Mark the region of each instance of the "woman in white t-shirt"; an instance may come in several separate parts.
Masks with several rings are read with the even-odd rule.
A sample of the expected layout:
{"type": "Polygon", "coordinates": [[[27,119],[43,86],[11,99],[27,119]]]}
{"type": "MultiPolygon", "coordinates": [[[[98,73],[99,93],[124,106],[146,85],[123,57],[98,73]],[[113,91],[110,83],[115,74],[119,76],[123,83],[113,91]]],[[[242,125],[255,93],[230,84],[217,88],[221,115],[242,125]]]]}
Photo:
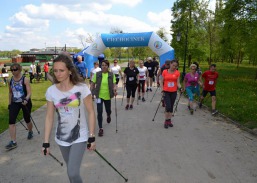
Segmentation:
{"type": "Polygon", "coordinates": [[[50,136],[54,120],[54,113],[56,110],[57,116],[57,122],[55,136],[55,140],[61,151],[64,160],[67,166],[67,172],[70,182],[83,182],[80,175],[80,168],[84,153],[88,145],[88,150],[95,150],[95,138],[94,134],[95,130],[95,113],[91,93],[88,87],[85,83],[79,76],[74,65],[73,64],[71,59],[68,55],[60,54],[53,62],[53,70],[54,74],[53,76],[54,84],[48,88],[46,92],[47,108],[45,123],[44,141],[42,149],[43,154],[47,156],[50,152],[50,136]],[[86,117],[86,111],[88,118],[88,123],[86,117]]]}
{"type": "Polygon", "coordinates": [[[144,65],[144,63],[141,59],[139,62],[139,67],[137,67],[137,68],[139,72],[139,77],[138,92],[138,100],[141,100],[141,95],[140,91],[142,91],[142,101],[145,102],[144,93],[145,95],[145,82],[147,78],[148,74],[148,70],[144,65]]]}
{"type": "MultiPolygon", "coordinates": [[[[99,72],[100,70],[101,72],[101,68],[99,67],[99,63],[97,62],[94,63],[94,69],[93,67],[90,71],[90,86],[91,94],[92,92],[92,84],[91,86],[92,82],[92,79],[95,73],[99,72]]],[[[92,98],[94,101],[94,95],[92,94],[92,98]]]]}
{"type": "Polygon", "coordinates": [[[117,59],[114,59],[114,64],[115,65],[111,66],[110,70],[111,68],[111,73],[112,71],[116,78],[116,84],[118,87],[119,80],[121,76],[121,80],[122,78],[122,74],[121,67],[116,63],[118,62],[117,59]]]}

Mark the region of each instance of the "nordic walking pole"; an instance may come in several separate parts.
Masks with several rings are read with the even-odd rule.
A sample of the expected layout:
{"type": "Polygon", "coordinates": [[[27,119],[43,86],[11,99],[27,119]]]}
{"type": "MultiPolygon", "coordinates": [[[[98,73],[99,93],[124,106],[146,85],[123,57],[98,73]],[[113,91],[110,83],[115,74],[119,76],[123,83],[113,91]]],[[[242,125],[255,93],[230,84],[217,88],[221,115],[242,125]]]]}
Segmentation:
{"type": "Polygon", "coordinates": [[[154,121],[156,115],[162,101],[162,99],[161,99],[158,105],[157,109],[153,118],[152,121],[154,121]]]}
{"type": "Polygon", "coordinates": [[[115,98],[115,108],[116,122],[116,134],[118,130],[117,129],[117,108],[116,99],[116,95],[115,98]]]}
{"type": "Polygon", "coordinates": [[[151,100],[150,101],[151,103],[153,99],[156,94],[159,87],[157,87],[155,92],[151,100]]]}
{"type": "Polygon", "coordinates": [[[28,113],[30,116],[30,118],[34,125],[38,133],[39,135],[40,133],[40,132],[37,127],[30,113],[29,112],[28,108],[27,107],[26,105],[25,108],[26,108],[28,113]]]}
{"type": "MultiPolygon", "coordinates": [[[[49,155],[55,160],[62,166],[63,166],[63,163],[60,161],[53,155],[49,152],[49,155]]],[[[43,153],[44,151],[44,155],[46,155],[46,149],[44,149],[43,153]]]]}
{"type": "Polygon", "coordinates": [[[58,160],[55,156],[50,153],[48,154],[55,160],[62,166],[63,166],[63,163],[58,160]]]}
{"type": "Polygon", "coordinates": [[[177,110],[177,107],[181,97],[183,93],[181,90],[180,95],[176,104],[175,108],[174,109],[174,114],[177,110]]]}
{"type": "Polygon", "coordinates": [[[26,126],[22,123],[22,121],[18,119],[18,116],[17,119],[22,125],[22,127],[23,125],[25,129],[28,130],[26,126]]]}
{"type": "Polygon", "coordinates": [[[124,97],[125,91],[125,85],[124,83],[123,91],[123,95],[121,105],[122,107],[124,97]]]}
{"type": "Polygon", "coordinates": [[[115,167],[102,156],[96,149],[94,150],[104,161],[116,171],[125,181],[126,182],[129,180],[123,176],[115,167]]]}

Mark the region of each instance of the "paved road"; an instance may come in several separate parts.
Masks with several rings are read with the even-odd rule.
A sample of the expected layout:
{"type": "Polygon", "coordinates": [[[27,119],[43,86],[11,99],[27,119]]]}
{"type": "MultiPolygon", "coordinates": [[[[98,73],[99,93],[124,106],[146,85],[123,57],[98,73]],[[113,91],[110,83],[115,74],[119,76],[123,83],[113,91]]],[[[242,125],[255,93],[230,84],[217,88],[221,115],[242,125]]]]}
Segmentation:
{"type": "MultiPolygon", "coordinates": [[[[128,179],[130,183],[257,183],[257,142],[255,137],[237,128],[220,117],[213,117],[207,109],[197,110],[194,115],[190,115],[187,109],[186,99],[182,98],[179,104],[177,113],[174,118],[174,128],[163,129],[164,114],[164,110],[161,106],[153,122],[152,120],[160,100],[160,90],[151,103],[149,102],[154,92],[149,93],[146,103],[139,102],[139,106],[136,103],[133,110],[125,111],[125,102],[121,107],[122,90],[120,87],[117,99],[117,112],[118,110],[117,126],[118,132],[116,133],[115,113],[114,106],[114,99],[112,105],[112,121],[110,124],[104,123],[104,137],[97,139],[97,148],[100,153],[128,179]]],[[[47,182],[52,183],[61,183],[68,182],[66,171],[66,166],[61,167],[57,162],[50,157],[44,157],[40,153],[43,136],[43,127],[46,107],[44,106],[31,114],[41,134],[37,134],[34,128],[34,138],[30,141],[26,139],[27,133],[22,125],[17,123],[18,148],[8,152],[4,151],[4,146],[9,139],[8,130],[0,135],[0,183],[43,183],[47,182]]],[[[86,152],[82,165],[81,172],[85,183],[120,183],[125,180],[120,176],[94,152],[86,152]]],[[[63,161],[58,147],[52,139],[51,146],[52,154],[62,161],[63,161]]]]}

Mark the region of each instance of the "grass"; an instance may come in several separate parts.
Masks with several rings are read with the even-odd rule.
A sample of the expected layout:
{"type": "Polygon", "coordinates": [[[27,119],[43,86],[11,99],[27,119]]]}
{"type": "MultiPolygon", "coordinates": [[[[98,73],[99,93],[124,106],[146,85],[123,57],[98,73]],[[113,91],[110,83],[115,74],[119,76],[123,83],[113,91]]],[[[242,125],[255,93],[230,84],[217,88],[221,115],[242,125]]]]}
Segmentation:
{"type": "MultiPolygon", "coordinates": [[[[257,105],[257,82],[254,78],[257,67],[250,67],[245,65],[238,68],[234,64],[222,63],[217,63],[217,69],[219,76],[216,89],[217,95],[217,109],[223,114],[237,122],[242,125],[250,129],[257,128],[257,111],[256,113],[257,105]]],[[[203,71],[207,70],[208,67],[207,64],[200,64],[203,71]]],[[[211,107],[211,100],[209,99],[206,103],[207,106],[211,107]]]]}
{"type": "MultiPolygon", "coordinates": [[[[46,104],[45,95],[46,89],[52,84],[48,81],[43,81],[43,80],[37,83],[35,80],[32,85],[31,83],[32,94],[32,98],[31,96],[32,102],[32,111],[34,111],[36,110],[45,104],[46,104]]],[[[0,133],[4,131],[8,128],[9,114],[7,107],[8,105],[8,97],[9,91],[8,86],[2,86],[1,88],[0,86],[0,91],[1,95],[0,100],[0,133]]],[[[18,118],[19,119],[23,119],[22,112],[20,111],[18,118]]]]}

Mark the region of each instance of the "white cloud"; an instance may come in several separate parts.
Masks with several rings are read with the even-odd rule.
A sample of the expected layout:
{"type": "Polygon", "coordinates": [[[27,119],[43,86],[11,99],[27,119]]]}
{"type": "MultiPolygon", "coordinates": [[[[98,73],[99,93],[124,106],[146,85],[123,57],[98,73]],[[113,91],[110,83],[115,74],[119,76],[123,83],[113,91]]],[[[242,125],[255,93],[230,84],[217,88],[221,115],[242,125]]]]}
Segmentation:
{"type": "Polygon", "coordinates": [[[169,39],[167,40],[171,40],[171,38],[172,38],[170,34],[171,32],[170,33],[171,21],[170,23],[171,19],[171,10],[169,9],[165,9],[164,11],[157,13],[152,12],[148,12],[147,16],[148,18],[158,29],[155,29],[156,32],[159,28],[163,27],[167,33],[166,36],[169,39]]]}

